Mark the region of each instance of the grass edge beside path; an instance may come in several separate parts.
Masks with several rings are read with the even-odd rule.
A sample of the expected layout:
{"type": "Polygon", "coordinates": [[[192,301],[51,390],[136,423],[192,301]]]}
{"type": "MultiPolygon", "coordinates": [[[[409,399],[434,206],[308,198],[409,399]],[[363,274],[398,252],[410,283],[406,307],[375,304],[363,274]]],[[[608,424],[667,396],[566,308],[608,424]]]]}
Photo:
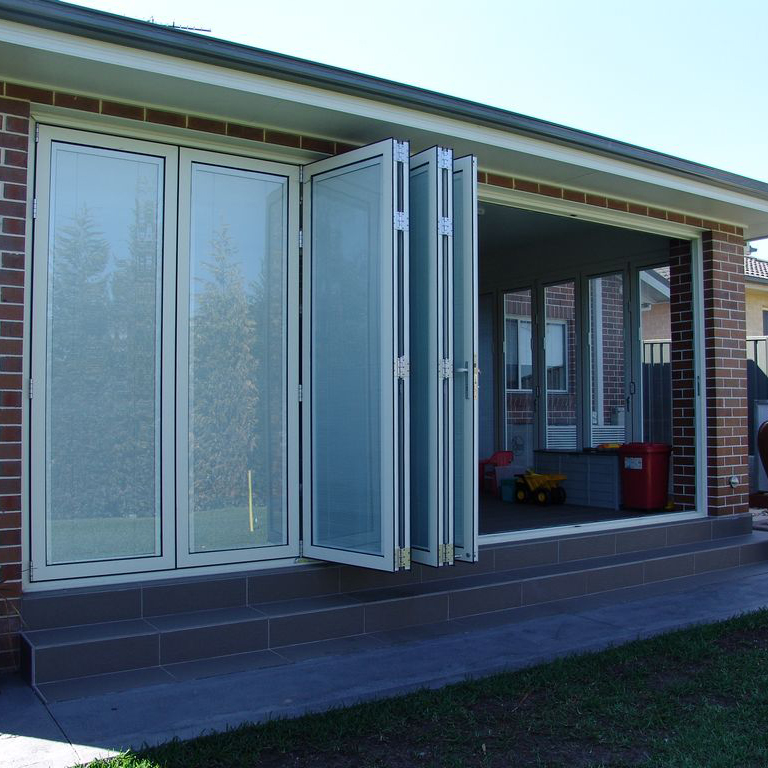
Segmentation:
{"type": "Polygon", "coordinates": [[[640,766],[738,768],[768,765],[768,609],[720,622],[679,630],[592,653],[573,655],[533,667],[292,719],[280,719],[166,744],[91,763],[89,768],[279,768],[326,768],[426,766],[445,768],[464,766],[640,766]]]}

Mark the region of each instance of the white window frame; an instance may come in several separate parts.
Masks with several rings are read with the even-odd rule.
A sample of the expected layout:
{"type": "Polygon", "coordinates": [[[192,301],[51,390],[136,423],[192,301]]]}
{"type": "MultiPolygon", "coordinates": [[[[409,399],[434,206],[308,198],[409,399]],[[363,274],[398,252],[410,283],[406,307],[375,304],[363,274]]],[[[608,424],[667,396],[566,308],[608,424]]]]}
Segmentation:
{"type": "MultiPolygon", "coordinates": [[[[509,314],[504,314],[504,351],[506,351],[507,325],[507,320],[514,320],[517,324],[516,328],[518,356],[517,369],[518,374],[517,379],[518,383],[522,381],[520,357],[520,351],[521,347],[520,338],[520,323],[527,323],[530,328],[531,341],[530,345],[531,367],[531,376],[534,377],[533,352],[533,347],[534,341],[533,336],[535,327],[532,316],[528,316],[509,314]]],[[[512,394],[521,393],[525,394],[533,392],[533,388],[526,388],[522,387],[514,388],[510,388],[506,386],[506,369],[507,365],[506,358],[504,358],[504,389],[507,394],[512,394]]]]}
{"type": "Polygon", "coordinates": [[[568,339],[568,321],[563,319],[555,318],[545,319],[545,333],[543,338],[544,352],[544,370],[543,379],[546,394],[568,394],[568,379],[570,371],[568,361],[569,350],[568,339]],[[552,389],[548,387],[547,381],[548,367],[548,363],[546,355],[546,343],[549,327],[557,325],[563,328],[563,365],[565,388],[552,389]]]}

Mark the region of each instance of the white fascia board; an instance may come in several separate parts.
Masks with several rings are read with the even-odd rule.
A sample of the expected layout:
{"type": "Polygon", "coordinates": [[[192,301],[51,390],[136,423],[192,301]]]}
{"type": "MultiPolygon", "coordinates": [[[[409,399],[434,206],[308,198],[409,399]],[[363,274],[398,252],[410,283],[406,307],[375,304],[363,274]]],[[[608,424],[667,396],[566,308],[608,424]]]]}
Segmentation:
{"type": "Polygon", "coordinates": [[[12,22],[5,22],[0,28],[0,41],[92,62],[96,66],[106,64],[218,87],[227,90],[264,96],[371,120],[465,140],[474,144],[491,146],[584,169],[588,173],[601,173],[677,191],[762,213],[768,213],[768,201],[697,180],[588,151],[396,105],[356,96],[152,52],[121,46],[12,22]]]}

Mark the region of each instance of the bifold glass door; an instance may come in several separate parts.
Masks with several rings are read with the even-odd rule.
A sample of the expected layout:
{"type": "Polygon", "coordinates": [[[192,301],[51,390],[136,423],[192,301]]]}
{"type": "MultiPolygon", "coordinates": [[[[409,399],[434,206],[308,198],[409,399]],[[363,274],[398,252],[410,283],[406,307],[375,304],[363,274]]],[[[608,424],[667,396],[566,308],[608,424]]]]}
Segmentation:
{"type": "Polygon", "coordinates": [[[408,143],[388,140],[305,166],[301,184],[299,166],[41,125],[36,158],[37,215],[34,231],[30,390],[30,574],[33,581],[94,577],[289,558],[300,556],[391,571],[410,568],[412,536],[421,562],[435,566],[477,558],[477,241],[476,162],[435,148],[410,158],[408,143]]]}
{"type": "Polygon", "coordinates": [[[304,235],[303,266],[303,551],[305,556],[392,571],[409,566],[409,515],[407,485],[408,451],[408,319],[407,315],[408,235],[408,144],[388,140],[304,167],[303,207],[304,235]]]}
{"type": "Polygon", "coordinates": [[[453,461],[454,547],[455,559],[473,562],[478,559],[478,450],[479,434],[478,401],[479,374],[478,361],[477,164],[476,157],[467,156],[454,160],[453,166],[453,332],[453,461]]]}
{"type": "Polygon", "coordinates": [[[298,171],[286,166],[184,148],[180,153],[177,375],[177,548],[179,565],[207,564],[298,555],[298,378],[298,171]]]}
{"type": "Polygon", "coordinates": [[[174,292],[164,290],[174,282],[173,239],[176,194],[166,181],[175,176],[176,150],[162,145],[121,139],[41,126],[38,144],[36,186],[40,211],[34,232],[33,345],[30,388],[31,448],[31,574],[33,579],[122,573],[166,567],[173,563],[173,486],[162,483],[162,466],[173,454],[173,415],[162,406],[161,391],[173,387],[173,368],[163,358],[173,354],[174,292]]]}
{"type": "Polygon", "coordinates": [[[450,149],[434,147],[410,157],[410,205],[409,228],[410,293],[411,391],[410,421],[411,459],[410,486],[411,508],[411,543],[413,560],[432,566],[450,565],[454,560],[453,531],[453,389],[451,382],[453,371],[453,155],[450,149]]]}

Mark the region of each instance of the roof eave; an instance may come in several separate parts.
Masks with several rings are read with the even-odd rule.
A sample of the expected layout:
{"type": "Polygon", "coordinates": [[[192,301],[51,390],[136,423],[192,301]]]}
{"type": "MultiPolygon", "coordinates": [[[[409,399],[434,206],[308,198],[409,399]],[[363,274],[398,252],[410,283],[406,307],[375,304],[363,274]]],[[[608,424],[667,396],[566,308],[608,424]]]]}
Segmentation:
{"type": "Polygon", "coordinates": [[[116,15],[51,0],[0,0],[0,18],[19,23],[163,54],[370,98],[563,144],[652,167],[768,200],[768,183],[569,127],[451,96],[331,66],[116,15]]]}

